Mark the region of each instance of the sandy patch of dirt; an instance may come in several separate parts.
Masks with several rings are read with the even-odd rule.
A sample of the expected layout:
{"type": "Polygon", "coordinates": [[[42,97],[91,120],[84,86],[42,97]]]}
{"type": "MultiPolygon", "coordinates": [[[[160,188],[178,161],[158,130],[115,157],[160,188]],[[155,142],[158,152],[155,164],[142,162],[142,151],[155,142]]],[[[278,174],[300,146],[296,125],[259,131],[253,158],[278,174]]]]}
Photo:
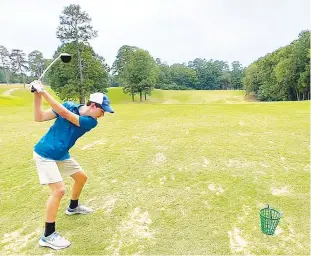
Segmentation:
{"type": "Polygon", "coordinates": [[[2,96],[11,96],[11,94],[15,91],[19,89],[20,88],[13,88],[11,89],[10,89],[6,91],[5,90],[2,94],[2,96]]]}
{"type": "Polygon", "coordinates": [[[239,253],[244,252],[248,244],[248,242],[241,237],[241,230],[236,227],[232,230],[234,231],[229,231],[228,233],[230,241],[230,245],[232,253],[239,253]]]}
{"type": "Polygon", "coordinates": [[[226,165],[227,167],[234,168],[247,168],[253,165],[251,164],[253,163],[249,162],[240,160],[233,159],[230,159],[228,163],[226,165]]]}
{"type": "Polygon", "coordinates": [[[129,216],[128,220],[124,220],[118,228],[118,232],[113,236],[111,244],[107,249],[109,252],[109,254],[115,255],[119,255],[120,251],[123,246],[127,246],[131,244],[139,243],[138,250],[134,255],[141,254],[144,248],[144,243],[141,242],[141,240],[152,239],[154,235],[152,231],[150,231],[149,226],[152,222],[149,216],[148,211],[142,212],[140,208],[135,208],[133,212],[129,216]]]}
{"type": "Polygon", "coordinates": [[[115,204],[117,201],[117,197],[113,195],[106,195],[108,196],[100,197],[95,197],[90,199],[86,201],[86,205],[87,205],[93,209],[98,210],[103,210],[107,213],[111,213],[113,211],[115,204]]]}
{"type": "Polygon", "coordinates": [[[215,195],[219,195],[223,193],[224,193],[224,192],[223,188],[219,185],[213,184],[209,184],[208,187],[209,190],[215,193],[217,194],[215,195]]]}
{"type": "Polygon", "coordinates": [[[96,145],[102,145],[106,143],[106,140],[104,139],[100,139],[102,140],[98,140],[86,145],[82,147],[82,150],[84,150],[94,147],[96,145]]]}
{"type": "Polygon", "coordinates": [[[10,255],[18,253],[22,248],[26,247],[29,242],[33,242],[35,239],[39,239],[41,231],[40,229],[37,229],[31,233],[23,235],[22,234],[24,230],[24,228],[23,228],[10,233],[5,233],[3,237],[0,242],[0,244],[5,244],[2,249],[2,253],[10,255]]]}
{"type": "Polygon", "coordinates": [[[287,188],[288,187],[276,188],[275,187],[271,188],[271,190],[272,194],[277,196],[282,195],[280,196],[285,195],[286,195],[290,194],[287,188]]]}
{"type": "Polygon", "coordinates": [[[157,153],[154,158],[153,161],[154,164],[157,165],[163,164],[166,160],[166,156],[162,153],[157,153]]]}

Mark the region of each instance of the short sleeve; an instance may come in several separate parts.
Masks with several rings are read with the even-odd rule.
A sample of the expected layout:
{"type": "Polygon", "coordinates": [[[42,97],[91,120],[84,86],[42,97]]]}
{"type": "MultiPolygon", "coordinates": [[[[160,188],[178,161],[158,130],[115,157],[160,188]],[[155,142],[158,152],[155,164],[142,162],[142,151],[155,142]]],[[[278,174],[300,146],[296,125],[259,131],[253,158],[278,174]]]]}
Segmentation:
{"type": "MultiPolygon", "coordinates": [[[[68,109],[68,102],[64,102],[62,105],[66,108],[68,109]]],[[[55,116],[59,117],[59,115],[53,108],[52,111],[57,115],[55,116]]]]}
{"type": "Polygon", "coordinates": [[[79,117],[79,121],[80,127],[81,127],[88,131],[94,128],[97,124],[98,123],[97,120],[89,116],[81,116],[79,117]]]}

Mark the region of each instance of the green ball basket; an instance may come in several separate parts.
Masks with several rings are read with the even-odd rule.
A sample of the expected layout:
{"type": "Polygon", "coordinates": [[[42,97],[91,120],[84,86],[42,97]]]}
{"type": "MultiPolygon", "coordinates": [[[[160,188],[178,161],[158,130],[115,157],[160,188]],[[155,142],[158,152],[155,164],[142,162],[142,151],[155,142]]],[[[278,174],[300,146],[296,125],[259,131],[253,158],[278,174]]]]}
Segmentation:
{"type": "Polygon", "coordinates": [[[261,229],[264,234],[269,235],[274,235],[275,231],[277,226],[280,221],[280,219],[282,216],[282,214],[278,211],[274,209],[269,207],[269,204],[267,207],[260,210],[260,217],[261,229]]]}

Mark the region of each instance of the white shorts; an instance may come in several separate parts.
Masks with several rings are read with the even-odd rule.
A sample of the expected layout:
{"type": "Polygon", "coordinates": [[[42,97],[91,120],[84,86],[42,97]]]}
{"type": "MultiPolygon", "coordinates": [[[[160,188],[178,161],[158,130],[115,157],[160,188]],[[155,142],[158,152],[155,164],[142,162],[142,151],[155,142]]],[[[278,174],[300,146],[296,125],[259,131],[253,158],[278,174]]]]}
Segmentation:
{"type": "Polygon", "coordinates": [[[33,154],[33,159],[35,160],[39,178],[40,182],[40,184],[44,185],[45,184],[55,183],[63,181],[62,177],[70,176],[82,170],[81,166],[72,158],[66,159],[68,160],[58,161],[44,158],[39,155],[34,151],[33,154]]]}

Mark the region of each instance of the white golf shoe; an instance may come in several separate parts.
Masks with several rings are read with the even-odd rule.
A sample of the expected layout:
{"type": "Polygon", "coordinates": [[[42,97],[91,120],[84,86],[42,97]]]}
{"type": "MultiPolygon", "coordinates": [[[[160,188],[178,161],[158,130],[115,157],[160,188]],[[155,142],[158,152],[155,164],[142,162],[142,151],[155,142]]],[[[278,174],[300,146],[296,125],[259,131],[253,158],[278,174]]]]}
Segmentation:
{"type": "Polygon", "coordinates": [[[76,208],[72,209],[68,207],[69,208],[67,208],[65,213],[68,215],[81,214],[89,214],[95,212],[90,208],[82,205],[78,205],[76,208]]]}
{"type": "Polygon", "coordinates": [[[46,237],[43,234],[41,237],[39,241],[39,245],[44,247],[48,247],[57,250],[63,249],[69,246],[70,246],[71,243],[66,239],[64,237],[60,236],[58,232],[55,232],[50,235],[46,237]]]}

